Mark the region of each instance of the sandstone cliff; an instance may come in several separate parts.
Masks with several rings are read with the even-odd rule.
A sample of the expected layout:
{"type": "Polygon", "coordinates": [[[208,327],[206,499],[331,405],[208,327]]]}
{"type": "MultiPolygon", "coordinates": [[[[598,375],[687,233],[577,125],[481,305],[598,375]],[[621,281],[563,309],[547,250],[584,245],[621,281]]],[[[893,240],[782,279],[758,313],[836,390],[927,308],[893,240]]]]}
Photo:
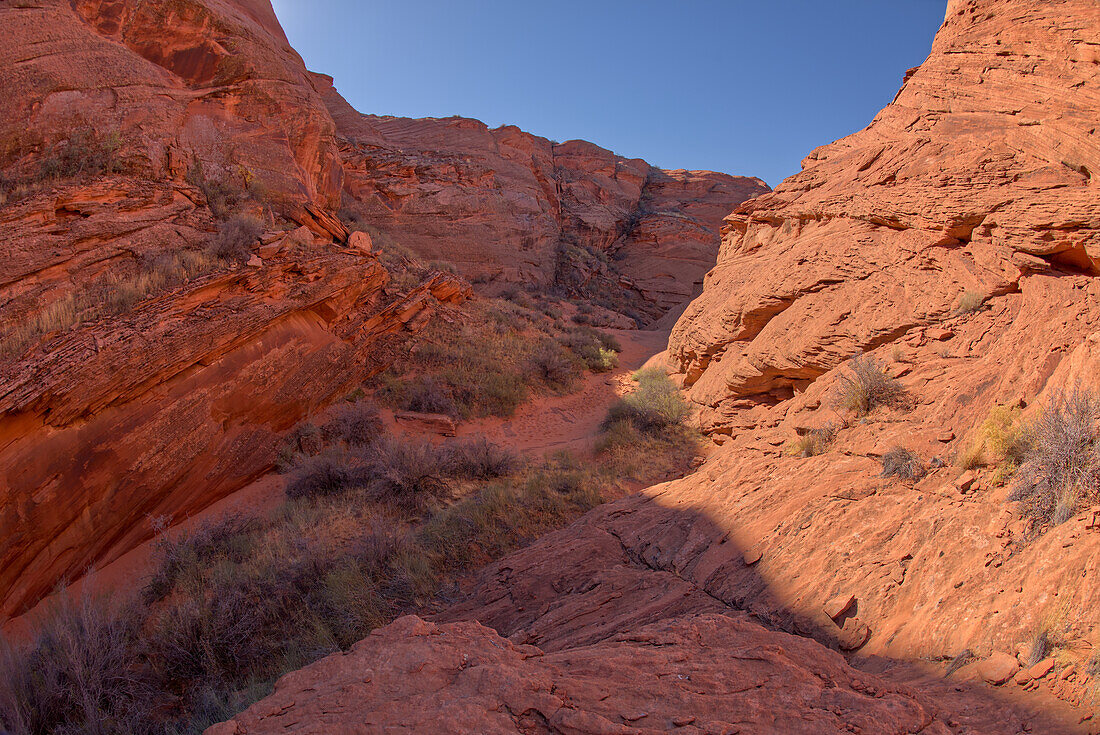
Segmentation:
{"type": "Polygon", "coordinates": [[[428,256],[457,261],[465,274],[547,284],[565,253],[578,254],[569,275],[639,296],[638,314],[649,318],[684,300],[716,256],[718,221],[731,207],[766,188],[757,180],[700,172],[665,172],[579,141],[558,145],[511,128],[490,131],[476,120],[418,121],[360,116],[338,97],[326,78],[310,74],[285,37],[267,0],[157,0],[146,2],[44,0],[0,5],[0,76],[8,101],[0,112],[0,279],[0,534],[0,617],[31,605],[60,580],[115,557],[150,533],[147,515],[184,516],[237,489],[271,465],[276,436],[387,364],[392,340],[417,330],[438,303],[460,303],[470,292],[459,280],[439,275],[409,292],[386,290],[387,275],[369,246],[344,246],[348,232],[335,215],[344,197],[364,207],[367,224],[428,256]],[[235,210],[262,217],[265,232],[236,263],[210,261],[207,245],[235,210]]]}
{"type": "Polygon", "coordinates": [[[304,204],[334,207],[339,201],[341,174],[333,124],[298,55],[290,48],[267,0],[120,2],[46,0],[34,3],[6,3],[0,10],[0,77],[8,100],[0,114],[1,165],[23,162],[35,167],[44,154],[75,131],[88,130],[117,135],[120,156],[127,169],[152,177],[180,179],[199,160],[209,176],[242,177],[284,202],[300,218],[308,218],[304,204]]]}
{"type": "Polygon", "coordinates": [[[387,291],[388,275],[363,237],[342,246],[347,233],[330,210],[339,203],[341,171],[332,122],[297,55],[290,49],[267,2],[41,2],[0,6],[0,75],[8,100],[0,114],[3,147],[0,173],[0,248],[0,499],[0,617],[25,609],[61,581],[114,558],[151,534],[148,516],[186,517],[271,469],[279,434],[386,366],[396,342],[419,328],[439,302],[461,303],[469,287],[451,276],[437,275],[408,292],[387,291]],[[219,226],[214,198],[231,195],[264,221],[262,239],[245,237],[240,260],[213,258],[209,244],[219,226]],[[309,226],[295,231],[284,215],[309,226]]]}
{"type": "Polygon", "coordinates": [[[585,267],[585,259],[609,260],[623,287],[651,308],[651,317],[691,298],[704,273],[713,266],[722,218],[743,201],[769,190],[759,179],[703,171],[661,170],[639,159],[625,159],[586,141],[556,143],[509,126],[491,129],[479,121],[465,118],[414,119],[361,115],[333,89],[330,77],[314,76],[336,124],[345,168],[345,192],[373,225],[426,258],[452,261],[464,275],[476,281],[520,282],[544,287],[551,284],[560,268],[585,267]]]}
{"type": "MultiPolygon", "coordinates": [[[[1095,388],[1100,324],[1100,284],[1096,281],[1100,196],[1094,177],[1100,157],[1095,118],[1100,105],[1100,7],[1090,0],[952,0],[927,62],[909,73],[897,98],[863,131],[811,153],[800,173],[727,217],[718,264],[672,334],[668,355],[719,448],[695,474],[597,509],[575,524],[491,566],[467,587],[465,600],[440,616],[443,621],[476,620],[509,638],[515,658],[551,651],[548,667],[564,657],[611,657],[633,631],[696,625],[711,613],[749,613],[769,629],[770,656],[787,649],[774,629],[794,632],[853,655],[851,662],[897,682],[916,660],[928,665],[974,656],[1007,663],[1006,677],[969,666],[952,679],[919,681],[926,694],[966,690],[956,679],[976,675],[1004,683],[1040,633],[1056,631],[1061,674],[1040,686],[1075,705],[1089,707],[1092,676],[1083,664],[1100,645],[1095,608],[1100,535],[1086,512],[1042,534],[1021,516],[990,468],[965,474],[953,465],[993,406],[1040,408],[1058,391],[1080,382],[1095,388]],[[849,357],[870,352],[903,384],[910,403],[854,420],[837,403],[849,357]],[[929,473],[909,483],[882,476],[881,456],[894,445],[916,451],[929,473]],[[808,458],[792,457],[786,447],[800,436],[831,424],[838,433],[828,452],[808,458]],[[985,300],[981,308],[959,309],[968,291],[985,300]]],[[[599,703],[471,699],[486,720],[503,705],[514,720],[500,729],[519,730],[517,715],[589,718],[569,732],[649,732],[670,726],[661,707],[635,711],[613,683],[599,703]]],[[[294,702],[343,725],[362,721],[362,712],[332,706],[336,695],[302,674],[219,733],[272,731],[294,702]]],[[[975,707],[972,700],[962,707],[975,719],[951,716],[912,725],[925,732],[1096,731],[1075,717],[1059,723],[1017,722],[999,706],[975,707]]],[[[394,681],[368,640],[352,654],[318,663],[312,671],[369,665],[368,701],[394,681]]],[[[466,693],[484,658],[477,648],[469,659],[455,660],[446,680],[466,693]]],[[[724,730],[693,721],[687,731],[773,732],[776,724],[747,718],[724,730]]],[[[704,672],[709,677],[748,666],[734,654],[704,672]]],[[[680,641],[663,652],[691,659],[691,644],[680,641]]],[[[472,629],[439,627],[439,642],[472,629]]],[[[868,731],[906,731],[877,719],[868,731]]],[[[624,667],[596,677],[602,683],[626,675],[624,667]]],[[[839,730],[820,722],[814,732],[839,730]]]]}

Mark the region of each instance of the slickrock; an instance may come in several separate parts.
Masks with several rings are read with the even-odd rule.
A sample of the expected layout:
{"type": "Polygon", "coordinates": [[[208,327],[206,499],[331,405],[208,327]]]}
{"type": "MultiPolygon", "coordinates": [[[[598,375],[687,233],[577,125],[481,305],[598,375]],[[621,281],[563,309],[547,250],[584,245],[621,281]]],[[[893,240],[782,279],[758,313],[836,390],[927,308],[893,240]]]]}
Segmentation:
{"type": "Polygon", "coordinates": [[[414,119],[361,115],[334,90],[331,77],[313,75],[337,126],[345,170],[345,189],[375,227],[426,258],[452,261],[469,279],[548,285],[560,263],[559,250],[585,246],[608,257],[625,280],[620,284],[662,312],[694,296],[705,272],[715,264],[721,221],[738,204],[769,189],[760,179],[703,171],[661,170],[639,159],[626,159],[585,141],[558,143],[506,126],[494,129],[468,118],[414,119]]]}
{"type": "Polygon", "coordinates": [[[950,659],[968,648],[981,658],[1030,639],[1052,614],[1062,615],[1074,638],[1095,635],[1099,534],[1083,530],[1087,514],[1036,537],[1002,488],[981,482],[981,492],[958,495],[951,461],[967,447],[994,405],[1041,407],[1075,383],[1100,389],[1100,285],[1092,259],[1100,226],[1100,192],[1090,177],[1100,159],[1094,119],[1100,104],[1100,65],[1095,63],[1100,7],[1085,0],[1036,4],[1019,0],[952,2],[929,58],[867,130],[812,153],[801,173],[738,209],[728,220],[718,264],[673,331],[669,355],[717,448],[697,473],[595,511],[569,529],[488,568],[444,620],[473,619],[548,650],[598,641],[600,632],[721,605],[751,612],[774,627],[813,636],[830,647],[850,643],[822,620],[821,604],[840,589],[859,598],[859,617],[870,629],[859,654],[901,660],[950,659]],[[904,357],[906,401],[858,420],[838,405],[849,357],[865,350],[884,366],[904,357]],[[882,477],[877,453],[899,444],[916,452],[930,471],[911,485],[882,477]],[[837,429],[836,441],[820,457],[794,458],[781,447],[804,427],[829,423],[837,429]],[[989,297],[976,312],[956,309],[968,289],[989,297]],[[750,548],[767,562],[747,567],[743,555],[750,548]],[[939,342],[926,327],[950,331],[951,339],[939,342]]]}
{"type": "MultiPolygon", "coordinates": [[[[345,653],[331,656],[279,680],[273,694],[226,723],[209,728],[205,735],[255,735],[293,731],[304,734],[342,732],[614,733],[636,735],[665,732],[766,734],[775,733],[951,733],[963,714],[935,705],[918,693],[848,667],[842,657],[806,639],[770,631],[742,616],[700,615],[623,630],[597,644],[548,652],[515,643],[474,622],[435,625],[410,615],[380,629],[345,653]]],[[[1019,733],[1025,722],[1016,710],[967,703],[991,718],[983,733],[1019,733]]]]}

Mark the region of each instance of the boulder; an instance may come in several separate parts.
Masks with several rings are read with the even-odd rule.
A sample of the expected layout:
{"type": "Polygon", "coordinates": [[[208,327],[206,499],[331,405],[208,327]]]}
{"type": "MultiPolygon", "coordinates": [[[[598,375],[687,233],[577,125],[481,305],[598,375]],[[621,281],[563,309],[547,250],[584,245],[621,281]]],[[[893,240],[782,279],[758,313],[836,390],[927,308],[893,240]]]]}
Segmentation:
{"type": "Polygon", "coordinates": [[[996,652],[979,664],[978,671],[979,676],[986,682],[993,685],[1000,685],[1006,682],[1014,676],[1020,668],[1015,656],[1002,652],[996,652]]]}

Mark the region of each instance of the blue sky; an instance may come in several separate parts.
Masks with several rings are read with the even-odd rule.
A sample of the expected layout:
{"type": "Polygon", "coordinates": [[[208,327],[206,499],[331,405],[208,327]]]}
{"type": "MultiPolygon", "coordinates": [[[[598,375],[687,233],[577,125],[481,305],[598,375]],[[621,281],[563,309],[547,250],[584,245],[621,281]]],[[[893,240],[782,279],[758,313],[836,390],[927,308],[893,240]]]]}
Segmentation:
{"type": "Polygon", "coordinates": [[[708,169],[761,177],[772,185],[799,170],[799,162],[811,149],[863,128],[894,96],[906,69],[923,62],[943,17],[946,0],[560,0],[550,3],[519,0],[273,0],[288,37],[312,70],[332,75],[340,92],[361,112],[417,117],[459,115],[478,118],[493,126],[509,123],[554,140],[586,139],[626,156],[643,158],[660,167],[708,169]]]}

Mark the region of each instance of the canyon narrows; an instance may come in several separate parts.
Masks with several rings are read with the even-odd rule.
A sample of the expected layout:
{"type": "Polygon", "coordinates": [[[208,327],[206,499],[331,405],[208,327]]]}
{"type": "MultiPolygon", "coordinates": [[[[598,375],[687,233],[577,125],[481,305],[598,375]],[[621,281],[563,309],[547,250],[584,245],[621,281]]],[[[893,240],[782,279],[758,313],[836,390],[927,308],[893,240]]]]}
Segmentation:
{"type": "MultiPolygon", "coordinates": [[[[659,168],[582,141],[559,142],[461,117],[410,119],[360,113],[292,50],[267,0],[38,1],[0,5],[0,77],[14,102],[0,111],[0,250],[8,266],[0,285],[0,615],[34,622],[57,586],[134,553],[147,554],[139,597],[150,612],[131,625],[123,668],[149,675],[108,705],[115,732],[157,716],[206,735],[355,732],[606,733],[1094,733],[1100,670],[1097,558],[1100,551],[1100,283],[1099,6],[1092,0],[950,0],[930,53],[866,129],[809,153],[801,171],[771,190],[758,178],[659,168]],[[214,515],[259,479],[277,489],[258,515],[214,515]],[[173,536],[162,525],[196,516],[173,536]]],[[[3,722],[20,735],[52,726],[3,722]]]]}

